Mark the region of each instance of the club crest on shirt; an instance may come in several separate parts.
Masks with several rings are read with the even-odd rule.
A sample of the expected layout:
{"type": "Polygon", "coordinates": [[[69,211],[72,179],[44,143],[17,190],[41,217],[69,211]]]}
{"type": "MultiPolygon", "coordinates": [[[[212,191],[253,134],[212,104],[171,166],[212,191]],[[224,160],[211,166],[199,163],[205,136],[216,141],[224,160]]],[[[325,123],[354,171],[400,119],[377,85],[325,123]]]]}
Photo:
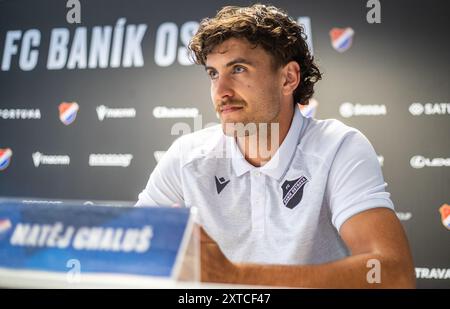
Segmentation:
{"type": "Polygon", "coordinates": [[[292,209],[298,205],[302,199],[304,187],[308,180],[304,175],[299,178],[294,180],[287,180],[283,183],[281,187],[283,192],[283,203],[287,208],[292,209]]]}

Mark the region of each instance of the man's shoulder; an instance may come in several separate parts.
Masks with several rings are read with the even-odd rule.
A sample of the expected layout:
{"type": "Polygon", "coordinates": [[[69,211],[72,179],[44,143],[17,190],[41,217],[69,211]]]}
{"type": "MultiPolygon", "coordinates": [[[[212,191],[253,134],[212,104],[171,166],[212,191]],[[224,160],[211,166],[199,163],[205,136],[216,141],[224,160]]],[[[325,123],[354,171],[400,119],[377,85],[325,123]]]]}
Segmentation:
{"type": "Polygon", "coordinates": [[[317,137],[329,138],[333,138],[333,139],[337,138],[342,137],[349,133],[360,132],[355,128],[347,125],[341,121],[337,119],[325,119],[321,120],[315,119],[311,119],[308,127],[307,134],[313,135],[317,137]]]}
{"type": "Polygon", "coordinates": [[[329,119],[319,120],[310,118],[303,136],[300,141],[300,146],[305,152],[316,153],[317,155],[322,157],[328,153],[334,153],[340,146],[347,137],[356,135],[363,136],[359,130],[345,124],[339,120],[335,119],[329,119]]]}
{"type": "Polygon", "coordinates": [[[225,135],[223,133],[221,125],[214,125],[182,136],[178,138],[176,142],[179,144],[179,149],[181,156],[183,164],[186,164],[196,159],[207,157],[219,149],[223,149],[219,146],[222,146],[225,139],[225,135]]]}

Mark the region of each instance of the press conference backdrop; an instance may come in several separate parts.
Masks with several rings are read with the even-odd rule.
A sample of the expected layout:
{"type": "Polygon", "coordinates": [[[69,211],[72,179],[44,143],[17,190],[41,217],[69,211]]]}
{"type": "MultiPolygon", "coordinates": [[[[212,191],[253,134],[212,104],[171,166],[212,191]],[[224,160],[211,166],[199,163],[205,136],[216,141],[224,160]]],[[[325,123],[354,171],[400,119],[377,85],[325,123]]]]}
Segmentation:
{"type": "MultiPolygon", "coordinates": [[[[218,123],[209,96],[209,81],[202,67],[192,65],[185,48],[202,18],[213,15],[224,5],[249,5],[250,1],[180,1],[110,0],[80,1],[80,23],[68,23],[66,1],[46,0],[35,1],[2,0],[0,8],[0,196],[55,199],[108,200],[135,201],[160,157],[180,134],[206,127],[208,123],[218,123]]],[[[303,114],[321,119],[335,118],[362,131],[375,147],[398,215],[407,232],[413,252],[419,287],[450,287],[450,114],[449,66],[450,44],[448,38],[450,6],[447,1],[331,1],[317,0],[275,1],[270,2],[285,9],[305,27],[309,45],[325,75],[317,85],[313,101],[303,114]]]]}

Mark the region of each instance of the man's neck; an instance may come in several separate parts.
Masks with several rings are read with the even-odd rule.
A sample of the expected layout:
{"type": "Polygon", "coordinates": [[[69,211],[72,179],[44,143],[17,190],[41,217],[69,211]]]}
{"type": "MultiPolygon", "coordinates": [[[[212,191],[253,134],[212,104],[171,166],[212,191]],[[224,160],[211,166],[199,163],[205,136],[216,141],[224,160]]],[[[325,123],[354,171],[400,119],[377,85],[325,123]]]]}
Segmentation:
{"type": "Polygon", "coordinates": [[[294,115],[294,109],[292,106],[291,108],[276,119],[270,123],[263,127],[267,128],[266,132],[258,126],[257,133],[253,135],[240,137],[236,138],[239,148],[248,162],[254,166],[259,167],[267,163],[275,154],[288,134],[294,115]]]}

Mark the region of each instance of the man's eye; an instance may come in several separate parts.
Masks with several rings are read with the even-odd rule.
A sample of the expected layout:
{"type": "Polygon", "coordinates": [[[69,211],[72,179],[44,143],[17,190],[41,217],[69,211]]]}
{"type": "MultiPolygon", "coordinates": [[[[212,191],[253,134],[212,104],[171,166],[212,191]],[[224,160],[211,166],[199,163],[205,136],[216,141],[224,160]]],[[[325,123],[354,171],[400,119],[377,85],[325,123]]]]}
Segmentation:
{"type": "Polygon", "coordinates": [[[245,71],[245,68],[241,66],[236,66],[233,71],[235,72],[233,73],[241,73],[245,71]]]}
{"type": "Polygon", "coordinates": [[[218,73],[215,71],[209,71],[208,74],[211,79],[214,79],[218,77],[218,73]]]}

